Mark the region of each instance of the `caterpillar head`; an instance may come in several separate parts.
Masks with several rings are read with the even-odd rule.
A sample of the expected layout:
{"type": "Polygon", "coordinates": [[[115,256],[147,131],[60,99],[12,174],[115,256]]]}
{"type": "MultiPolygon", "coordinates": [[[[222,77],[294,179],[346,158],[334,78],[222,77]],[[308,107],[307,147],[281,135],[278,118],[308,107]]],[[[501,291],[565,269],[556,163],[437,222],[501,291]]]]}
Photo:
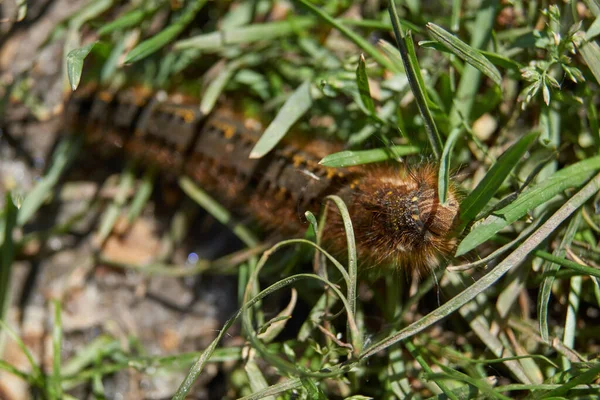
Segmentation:
{"type": "Polygon", "coordinates": [[[434,166],[426,164],[414,168],[410,172],[402,170],[392,174],[389,169],[380,171],[374,170],[363,179],[360,189],[354,197],[352,215],[360,251],[379,263],[383,262],[393,264],[401,268],[407,268],[418,273],[437,267],[441,260],[449,256],[456,243],[454,231],[459,212],[459,202],[456,189],[452,185],[449,190],[447,200],[444,204],[440,203],[437,188],[437,173],[434,166]]]}

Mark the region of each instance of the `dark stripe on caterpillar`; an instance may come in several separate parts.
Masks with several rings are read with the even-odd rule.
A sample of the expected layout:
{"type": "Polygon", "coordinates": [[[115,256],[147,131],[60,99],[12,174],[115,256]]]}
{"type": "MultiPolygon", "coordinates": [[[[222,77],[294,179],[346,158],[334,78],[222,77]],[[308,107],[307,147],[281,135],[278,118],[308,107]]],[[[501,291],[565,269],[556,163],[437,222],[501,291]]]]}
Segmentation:
{"type": "MultiPolygon", "coordinates": [[[[262,159],[250,159],[248,155],[262,132],[261,123],[243,117],[227,108],[218,109],[207,116],[201,115],[194,100],[178,96],[154,95],[139,89],[127,89],[114,93],[86,88],[77,90],[67,105],[67,120],[79,130],[84,131],[88,142],[97,146],[98,151],[111,153],[120,148],[129,156],[173,174],[186,173],[228,207],[236,209],[255,218],[263,227],[289,235],[300,235],[307,227],[302,213],[307,209],[317,214],[326,195],[337,194],[347,203],[354,226],[358,252],[364,264],[392,264],[416,273],[422,273],[437,267],[444,258],[448,257],[455,245],[454,230],[459,208],[456,188],[451,186],[446,204],[439,204],[437,189],[437,170],[434,165],[424,163],[408,168],[389,165],[336,169],[322,166],[318,162],[323,156],[341,150],[341,145],[322,140],[292,139],[282,143],[262,159]]],[[[342,252],[346,245],[343,225],[338,214],[332,212],[324,236],[325,244],[336,252],[342,252]]]]}

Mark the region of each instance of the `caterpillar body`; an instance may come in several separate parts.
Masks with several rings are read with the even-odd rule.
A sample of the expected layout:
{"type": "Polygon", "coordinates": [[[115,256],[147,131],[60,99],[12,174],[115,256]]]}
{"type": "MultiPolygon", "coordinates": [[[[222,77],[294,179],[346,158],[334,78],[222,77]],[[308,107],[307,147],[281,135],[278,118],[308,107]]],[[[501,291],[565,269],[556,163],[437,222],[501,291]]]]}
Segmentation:
{"type": "MultiPolygon", "coordinates": [[[[168,172],[187,174],[229,208],[251,216],[267,230],[275,230],[287,235],[301,235],[307,228],[303,215],[305,209],[317,213],[327,195],[339,195],[347,204],[355,231],[358,255],[362,262],[374,265],[389,264],[419,275],[436,267],[450,254],[455,245],[454,230],[459,208],[456,189],[451,186],[446,204],[438,202],[436,167],[426,162],[409,168],[387,164],[376,167],[329,168],[318,163],[325,155],[341,150],[342,145],[318,139],[294,139],[281,143],[262,159],[251,159],[248,155],[262,133],[261,124],[255,120],[247,119],[225,107],[217,109],[207,116],[201,114],[195,101],[177,95],[160,97],[139,88],[126,89],[116,92],[83,88],[76,91],[68,102],[65,115],[71,125],[85,132],[87,142],[101,151],[121,148],[130,156],[145,164],[151,164],[168,172]]],[[[324,244],[335,252],[342,252],[346,245],[343,225],[340,216],[331,212],[324,234],[324,244]]]]}

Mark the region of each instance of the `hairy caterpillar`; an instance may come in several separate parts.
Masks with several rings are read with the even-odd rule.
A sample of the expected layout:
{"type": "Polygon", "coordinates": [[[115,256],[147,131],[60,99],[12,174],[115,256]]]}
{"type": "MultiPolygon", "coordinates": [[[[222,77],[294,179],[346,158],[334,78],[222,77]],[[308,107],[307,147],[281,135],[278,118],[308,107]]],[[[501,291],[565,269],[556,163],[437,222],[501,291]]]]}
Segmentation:
{"type": "MultiPolygon", "coordinates": [[[[193,101],[179,96],[165,96],[161,99],[141,89],[128,89],[114,93],[83,88],[73,95],[67,106],[66,115],[70,122],[85,132],[89,143],[104,148],[123,148],[126,153],[146,164],[153,164],[164,170],[188,174],[229,208],[240,210],[256,219],[263,227],[289,235],[300,235],[307,227],[302,215],[305,210],[318,211],[325,196],[335,194],[341,197],[348,206],[354,227],[359,258],[378,264],[391,264],[418,274],[436,267],[453,249],[455,241],[453,234],[459,206],[455,188],[450,189],[447,204],[440,204],[438,200],[436,168],[430,164],[422,164],[410,168],[387,165],[371,168],[356,167],[337,169],[321,166],[318,161],[324,156],[340,149],[339,145],[321,140],[292,140],[284,142],[262,159],[250,159],[248,155],[261,134],[261,123],[246,119],[226,108],[218,109],[208,116],[201,115],[193,101]]],[[[324,242],[336,252],[346,247],[340,216],[333,215],[325,232],[324,242]]]]}

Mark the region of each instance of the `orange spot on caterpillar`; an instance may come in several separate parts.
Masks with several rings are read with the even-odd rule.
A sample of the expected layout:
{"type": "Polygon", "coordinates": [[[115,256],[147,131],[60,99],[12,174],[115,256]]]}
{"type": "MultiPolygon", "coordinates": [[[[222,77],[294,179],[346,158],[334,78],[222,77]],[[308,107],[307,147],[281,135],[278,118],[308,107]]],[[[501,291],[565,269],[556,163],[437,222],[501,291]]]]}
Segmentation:
{"type": "Polygon", "coordinates": [[[113,100],[114,94],[111,92],[107,90],[105,90],[98,93],[98,98],[102,100],[102,101],[109,102],[113,100]]]}
{"type": "Polygon", "coordinates": [[[230,139],[236,134],[235,127],[227,124],[220,121],[213,121],[213,124],[215,127],[223,132],[223,136],[227,139],[230,139]]]}

